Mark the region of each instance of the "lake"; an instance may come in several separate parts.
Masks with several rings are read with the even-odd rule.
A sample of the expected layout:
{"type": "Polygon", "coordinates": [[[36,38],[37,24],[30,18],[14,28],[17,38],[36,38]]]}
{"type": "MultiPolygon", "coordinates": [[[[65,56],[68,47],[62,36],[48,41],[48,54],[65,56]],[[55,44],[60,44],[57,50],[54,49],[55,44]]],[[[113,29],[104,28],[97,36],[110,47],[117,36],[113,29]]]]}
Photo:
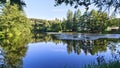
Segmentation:
{"type": "MultiPolygon", "coordinates": [[[[21,43],[16,43],[12,46],[1,47],[1,54],[0,58],[3,59],[0,61],[1,67],[4,66],[5,66],[8,68],[45,68],[81,68],[88,64],[100,64],[108,61],[111,59],[116,59],[115,57],[118,57],[120,53],[120,49],[119,51],[120,45],[120,34],[88,34],[74,33],[76,34],[70,33],[49,33],[47,34],[37,34],[33,35],[31,41],[30,41],[23,46],[21,43]],[[18,47],[14,45],[16,45],[22,45],[18,47]],[[3,53],[5,54],[2,54],[3,53]]],[[[23,43],[27,40],[25,40],[22,39],[23,43]]],[[[120,59],[118,58],[117,58],[118,61],[120,59]]]]}

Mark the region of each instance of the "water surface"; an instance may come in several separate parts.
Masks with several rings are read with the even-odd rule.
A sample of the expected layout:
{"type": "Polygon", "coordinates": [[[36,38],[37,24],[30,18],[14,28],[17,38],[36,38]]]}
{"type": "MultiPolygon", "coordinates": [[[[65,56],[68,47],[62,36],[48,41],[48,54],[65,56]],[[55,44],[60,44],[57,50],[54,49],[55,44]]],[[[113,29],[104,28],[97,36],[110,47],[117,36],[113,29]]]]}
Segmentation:
{"type": "MultiPolygon", "coordinates": [[[[109,61],[110,59],[114,59],[116,57],[120,56],[119,53],[120,55],[120,35],[118,34],[70,34],[60,33],[54,34],[56,33],[51,33],[49,34],[36,34],[31,37],[33,38],[23,37],[19,37],[7,39],[1,41],[0,56],[0,67],[9,68],[81,68],[85,65],[92,63],[96,64],[100,64],[109,61]]],[[[120,60],[120,58],[117,58],[117,60],[120,60]]]]}
{"type": "MultiPolygon", "coordinates": [[[[119,42],[119,34],[109,34],[105,35],[95,34],[53,34],[51,35],[46,35],[47,38],[42,38],[33,43],[29,43],[28,45],[29,47],[26,55],[24,59],[24,68],[80,68],[84,66],[85,64],[94,63],[98,64],[103,62],[106,61],[107,61],[111,58],[113,58],[113,52],[117,53],[116,52],[116,50],[109,49],[115,47],[113,46],[119,47],[120,43],[119,42]],[[104,58],[104,61],[99,62],[100,59],[101,60],[103,60],[104,58]],[[85,37],[81,36],[84,35],[85,37]],[[87,38],[90,37],[89,39],[87,38]],[[98,57],[99,59],[98,61],[98,57]],[[42,39],[44,40],[41,40],[42,39]]],[[[40,36],[42,35],[37,35],[40,36]]],[[[117,50],[119,49],[118,47],[117,50]]]]}

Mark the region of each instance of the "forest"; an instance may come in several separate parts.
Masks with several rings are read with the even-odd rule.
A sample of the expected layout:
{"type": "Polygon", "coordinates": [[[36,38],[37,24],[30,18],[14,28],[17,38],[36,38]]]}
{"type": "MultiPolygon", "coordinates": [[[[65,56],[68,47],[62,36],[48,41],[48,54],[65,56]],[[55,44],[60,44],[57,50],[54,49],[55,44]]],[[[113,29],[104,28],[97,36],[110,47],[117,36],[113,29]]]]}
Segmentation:
{"type": "Polygon", "coordinates": [[[106,12],[102,12],[94,10],[92,10],[89,12],[84,12],[84,14],[81,14],[81,12],[79,9],[74,12],[70,10],[68,10],[68,12],[66,14],[66,18],[61,19],[63,20],[56,18],[53,20],[46,20],[40,19],[30,18],[30,19],[32,23],[32,31],[35,32],[75,32],[90,33],[114,33],[112,32],[116,33],[120,33],[118,32],[119,28],[120,20],[118,17],[117,19],[115,15],[108,16],[110,15],[106,12]]]}

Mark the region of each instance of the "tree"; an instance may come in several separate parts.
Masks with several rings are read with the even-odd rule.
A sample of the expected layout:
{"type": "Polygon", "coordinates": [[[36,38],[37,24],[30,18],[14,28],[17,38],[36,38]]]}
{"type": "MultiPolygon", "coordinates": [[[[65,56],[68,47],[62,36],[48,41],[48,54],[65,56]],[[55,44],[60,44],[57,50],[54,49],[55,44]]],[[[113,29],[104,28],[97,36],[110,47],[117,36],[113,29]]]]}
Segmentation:
{"type": "Polygon", "coordinates": [[[56,18],[55,20],[51,21],[52,25],[51,23],[51,31],[56,32],[62,31],[61,21],[60,20],[56,18]]]}
{"type": "Polygon", "coordinates": [[[80,24],[78,24],[81,30],[81,31],[94,32],[101,32],[105,31],[106,27],[107,29],[108,23],[108,19],[109,21],[107,13],[93,10],[89,12],[85,12],[81,17],[81,19],[79,23],[80,24]]]}
{"type": "Polygon", "coordinates": [[[78,31],[78,26],[79,28],[78,24],[80,23],[81,19],[81,12],[78,8],[78,10],[74,12],[73,23],[73,31],[78,31]]]}
{"type": "Polygon", "coordinates": [[[65,18],[63,18],[63,20],[61,24],[62,28],[62,31],[66,31],[66,23],[67,23],[65,18]]]}
{"type": "Polygon", "coordinates": [[[108,17],[107,13],[103,12],[100,12],[93,10],[90,12],[90,17],[89,15],[90,19],[89,20],[90,22],[88,27],[90,32],[101,32],[105,31],[108,26],[108,17]]]}
{"type": "Polygon", "coordinates": [[[71,31],[73,26],[73,12],[70,10],[68,10],[67,15],[67,21],[66,26],[67,30],[71,31]]]}
{"type": "Polygon", "coordinates": [[[84,13],[81,17],[81,19],[78,25],[79,25],[79,29],[82,31],[83,31],[87,30],[89,22],[89,13],[88,12],[84,12],[84,13]]]}
{"type": "Polygon", "coordinates": [[[110,19],[109,22],[108,26],[111,27],[118,27],[116,26],[120,25],[120,19],[118,18],[112,18],[114,19],[110,19]]]}
{"type": "Polygon", "coordinates": [[[9,1],[10,1],[10,5],[12,5],[17,4],[20,10],[23,10],[23,6],[26,6],[25,2],[22,0],[0,0],[0,4],[4,5],[9,1]]]}
{"type": "Polygon", "coordinates": [[[17,5],[12,5],[14,6],[8,5],[4,7],[3,7],[2,11],[0,15],[0,27],[1,31],[5,36],[3,37],[7,37],[9,35],[15,35],[13,36],[17,35],[18,36],[22,34],[25,35],[29,35],[30,33],[30,26],[31,28],[30,22],[26,16],[25,16],[24,12],[19,10],[17,5]]]}
{"type": "Polygon", "coordinates": [[[70,22],[72,22],[73,18],[73,12],[70,10],[68,10],[67,15],[67,20],[70,22]]]}
{"type": "Polygon", "coordinates": [[[118,0],[55,0],[55,6],[57,6],[63,3],[67,4],[65,5],[70,5],[75,7],[76,8],[79,6],[85,6],[86,8],[87,10],[91,4],[92,6],[92,4],[101,9],[103,9],[104,6],[105,8],[110,9],[112,6],[114,9],[114,11],[120,11],[120,1],[118,0]]]}
{"type": "MultiPolygon", "coordinates": [[[[44,26],[45,31],[46,31],[50,30],[48,29],[50,26],[50,25],[48,21],[45,21],[44,26]]],[[[41,27],[41,26],[40,25],[40,27],[41,27]]]]}
{"type": "Polygon", "coordinates": [[[77,13],[77,21],[80,22],[81,18],[81,12],[78,8],[77,13]]]}
{"type": "Polygon", "coordinates": [[[75,10],[74,14],[73,21],[72,31],[77,31],[77,12],[75,10]]]}

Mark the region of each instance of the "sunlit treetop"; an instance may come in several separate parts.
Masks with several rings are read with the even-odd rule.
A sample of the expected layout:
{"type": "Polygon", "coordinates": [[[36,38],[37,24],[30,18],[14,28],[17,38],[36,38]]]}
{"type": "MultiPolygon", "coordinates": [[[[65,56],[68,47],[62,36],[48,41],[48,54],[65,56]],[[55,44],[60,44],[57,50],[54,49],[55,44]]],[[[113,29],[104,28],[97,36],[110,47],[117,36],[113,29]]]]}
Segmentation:
{"type": "Polygon", "coordinates": [[[10,5],[12,5],[17,4],[20,10],[22,10],[24,6],[26,6],[25,2],[22,0],[0,0],[0,5],[4,5],[9,1],[10,1],[10,5]]]}
{"type": "Polygon", "coordinates": [[[55,6],[61,5],[61,4],[65,3],[66,5],[70,5],[75,7],[76,8],[80,6],[85,6],[88,11],[89,7],[89,6],[93,4],[94,5],[100,9],[101,11],[103,8],[107,9],[114,8],[114,12],[120,12],[120,0],[55,0],[55,6]]]}

